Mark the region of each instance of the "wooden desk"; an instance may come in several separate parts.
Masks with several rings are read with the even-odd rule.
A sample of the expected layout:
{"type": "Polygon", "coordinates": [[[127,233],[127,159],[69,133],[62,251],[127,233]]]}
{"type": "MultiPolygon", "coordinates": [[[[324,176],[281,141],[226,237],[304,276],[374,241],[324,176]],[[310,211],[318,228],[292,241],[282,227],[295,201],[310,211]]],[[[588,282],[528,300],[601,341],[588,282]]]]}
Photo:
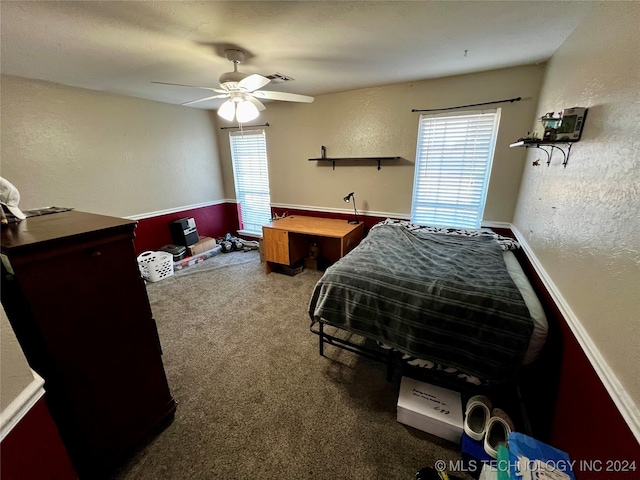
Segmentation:
{"type": "Polygon", "coordinates": [[[272,264],[291,265],[308,255],[310,243],[316,243],[320,248],[320,257],[324,258],[331,262],[335,262],[357,246],[364,236],[364,223],[352,224],[345,220],[292,215],[263,226],[263,243],[266,273],[270,273],[275,265],[272,264]]]}

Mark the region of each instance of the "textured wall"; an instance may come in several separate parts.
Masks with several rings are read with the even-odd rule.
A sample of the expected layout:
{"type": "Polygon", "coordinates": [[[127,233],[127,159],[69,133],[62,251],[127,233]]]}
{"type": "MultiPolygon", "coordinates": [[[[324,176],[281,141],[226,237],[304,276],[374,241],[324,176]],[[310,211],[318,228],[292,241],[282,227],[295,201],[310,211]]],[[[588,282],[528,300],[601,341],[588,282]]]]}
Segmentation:
{"type": "MultiPolygon", "coordinates": [[[[273,203],[308,207],[350,210],[341,198],[355,190],[358,211],[408,216],[410,212],[419,117],[412,109],[440,108],[498,100],[522,96],[524,101],[498,105],[503,109],[484,216],[485,220],[511,222],[525,157],[523,149],[509,149],[509,144],[528,130],[534,113],[544,66],[527,66],[446,78],[364,89],[341,93],[318,96],[312,104],[293,104],[285,102],[271,102],[254,124],[268,122],[267,137],[271,199],[273,203]],[[309,158],[321,157],[321,145],[327,146],[327,157],[400,156],[403,160],[396,162],[383,162],[381,171],[374,162],[336,164],[335,172],[329,163],[309,162],[309,158]]],[[[227,130],[218,134],[227,197],[235,197],[227,130]]]]}
{"type": "Polygon", "coordinates": [[[1,173],[19,188],[21,196],[20,208],[26,209],[53,205],[118,216],[127,216],[207,202],[224,198],[214,125],[206,111],[13,77],[3,76],[1,80],[1,106],[2,130],[1,173]]]}
{"type": "MultiPolygon", "coordinates": [[[[582,140],[574,146],[566,169],[561,166],[561,156],[554,155],[551,166],[532,167],[527,161],[514,222],[532,248],[536,256],[587,334],[634,404],[636,413],[640,402],[640,377],[637,371],[640,361],[640,153],[640,56],[637,49],[640,44],[640,2],[612,2],[598,9],[577,28],[549,61],[540,97],[538,117],[547,112],[578,106],[589,107],[582,140]]],[[[540,156],[532,149],[527,155],[530,162],[540,156]]]]}

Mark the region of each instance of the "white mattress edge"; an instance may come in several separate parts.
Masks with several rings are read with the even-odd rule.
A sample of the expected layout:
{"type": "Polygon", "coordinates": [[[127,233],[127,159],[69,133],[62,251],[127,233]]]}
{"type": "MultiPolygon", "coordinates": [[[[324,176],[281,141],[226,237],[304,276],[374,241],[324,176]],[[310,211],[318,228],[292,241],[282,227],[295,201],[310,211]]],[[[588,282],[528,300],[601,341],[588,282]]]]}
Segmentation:
{"type": "Polygon", "coordinates": [[[543,307],[519,262],[512,251],[504,251],[503,255],[507,269],[514,282],[520,291],[524,301],[530,313],[534,326],[529,345],[523,359],[523,365],[530,365],[537,357],[545,344],[548,333],[548,322],[543,307]]]}

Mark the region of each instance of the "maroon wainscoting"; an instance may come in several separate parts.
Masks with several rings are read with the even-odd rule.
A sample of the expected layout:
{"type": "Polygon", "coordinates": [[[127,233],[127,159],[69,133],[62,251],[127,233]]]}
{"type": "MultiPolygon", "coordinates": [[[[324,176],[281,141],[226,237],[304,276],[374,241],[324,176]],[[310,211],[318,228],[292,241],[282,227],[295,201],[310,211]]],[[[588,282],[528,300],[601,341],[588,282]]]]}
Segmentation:
{"type": "Polygon", "coordinates": [[[173,221],[183,218],[194,218],[198,231],[199,236],[206,236],[214,238],[223,237],[227,232],[235,235],[238,228],[237,208],[236,203],[223,203],[214,205],[185,210],[179,212],[151,217],[139,220],[135,233],[136,237],[134,243],[137,254],[150,250],[156,250],[165,245],[174,243],[171,234],[169,224],[173,221]]]}
{"type": "Polygon", "coordinates": [[[577,480],[629,480],[640,477],[640,445],[629,428],[567,324],[563,322],[561,326],[563,337],[563,358],[551,440],[552,445],[568,452],[573,460],[578,462],[576,474],[577,480]],[[632,466],[635,470],[620,471],[632,466]]]}
{"type": "Polygon", "coordinates": [[[576,461],[574,472],[577,480],[630,480],[637,477],[640,470],[640,445],[614,403],[550,294],[533,268],[531,263],[522,250],[518,250],[516,255],[537,292],[549,321],[549,339],[530,378],[531,382],[523,388],[523,396],[528,407],[535,414],[531,420],[535,427],[543,423],[540,439],[559,449],[567,452],[572,460],[576,461]],[[620,472],[625,462],[635,462],[635,471],[620,472]],[[551,420],[541,417],[545,412],[552,416],[551,420]]]}
{"type": "Polygon", "coordinates": [[[45,400],[41,398],[11,431],[1,443],[0,468],[3,479],[29,479],[70,480],[78,478],[47,408],[45,400]]]}

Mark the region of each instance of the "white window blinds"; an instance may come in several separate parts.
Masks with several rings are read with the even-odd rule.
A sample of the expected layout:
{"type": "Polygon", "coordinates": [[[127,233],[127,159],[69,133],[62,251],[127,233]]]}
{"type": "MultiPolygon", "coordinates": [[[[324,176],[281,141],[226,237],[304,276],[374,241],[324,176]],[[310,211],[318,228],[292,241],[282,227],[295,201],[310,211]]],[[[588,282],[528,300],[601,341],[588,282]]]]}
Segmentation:
{"type": "Polygon", "coordinates": [[[452,113],[431,115],[421,115],[418,135],[411,217],[411,222],[427,225],[466,228],[479,228],[482,219],[496,140],[500,114],[500,108],[488,111],[452,113]]]}
{"type": "Polygon", "coordinates": [[[230,143],[238,208],[240,230],[249,234],[262,235],[262,225],[271,222],[270,199],[266,145],[266,138],[264,130],[251,130],[234,132],[230,133],[230,143]]]}

